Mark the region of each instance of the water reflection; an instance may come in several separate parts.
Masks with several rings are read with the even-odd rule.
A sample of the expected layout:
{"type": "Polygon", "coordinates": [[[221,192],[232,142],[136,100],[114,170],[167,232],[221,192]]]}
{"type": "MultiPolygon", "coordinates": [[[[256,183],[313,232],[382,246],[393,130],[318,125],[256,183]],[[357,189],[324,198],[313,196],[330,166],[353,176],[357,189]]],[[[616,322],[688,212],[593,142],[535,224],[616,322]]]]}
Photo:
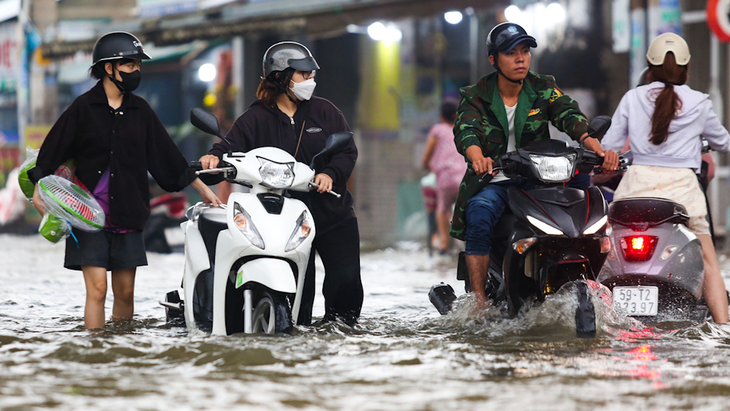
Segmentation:
{"type": "Polygon", "coordinates": [[[651,345],[645,344],[627,352],[630,357],[625,361],[634,364],[634,362],[636,367],[625,371],[625,374],[630,376],[632,378],[643,378],[655,383],[653,388],[660,389],[663,385],[661,379],[661,370],[652,364],[659,359],[657,358],[651,350],[651,345]]]}

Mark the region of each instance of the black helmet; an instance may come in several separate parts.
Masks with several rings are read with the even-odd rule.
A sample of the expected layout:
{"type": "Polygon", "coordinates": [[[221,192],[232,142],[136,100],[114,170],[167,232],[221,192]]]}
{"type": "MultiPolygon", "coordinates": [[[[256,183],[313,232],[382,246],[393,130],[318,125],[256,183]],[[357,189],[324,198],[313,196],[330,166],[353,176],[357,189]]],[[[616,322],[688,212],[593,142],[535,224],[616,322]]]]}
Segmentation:
{"type": "Polygon", "coordinates": [[[144,50],[142,44],[137,37],[127,32],[110,32],[100,37],[95,44],[92,52],[93,66],[100,61],[106,61],[120,59],[141,59],[146,60],[151,58],[144,50]]]}
{"type": "Polygon", "coordinates": [[[266,77],[273,72],[280,71],[290,68],[301,71],[313,71],[320,68],[308,48],[298,42],[290,41],[285,41],[274,44],[265,52],[263,60],[263,75],[266,77]]]}
{"type": "Polygon", "coordinates": [[[529,46],[533,48],[537,48],[537,44],[535,38],[527,34],[523,27],[515,23],[506,22],[496,25],[489,33],[486,41],[489,55],[495,55],[499,52],[507,52],[513,49],[518,44],[527,40],[529,46]]]}

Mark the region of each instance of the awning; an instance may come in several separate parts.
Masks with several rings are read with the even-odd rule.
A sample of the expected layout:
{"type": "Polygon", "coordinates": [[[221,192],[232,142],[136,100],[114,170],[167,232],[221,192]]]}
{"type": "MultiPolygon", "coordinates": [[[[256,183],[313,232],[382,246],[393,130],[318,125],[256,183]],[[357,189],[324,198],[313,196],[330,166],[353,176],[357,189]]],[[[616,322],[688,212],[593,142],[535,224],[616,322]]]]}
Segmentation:
{"type": "MultiPolygon", "coordinates": [[[[144,43],[153,43],[158,46],[181,44],[197,40],[224,38],[255,33],[271,33],[292,34],[302,32],[314,37],[323,37],[337,35],[345,32],[349,24],[363,25],[378,20],[397,20],[412,17],[424,17],[438,14],[451,10],[463,10],[469,7],[480,9],[491,9],[508,5],[510,0],[491,0],[485,1],[463,0],[301,0],[276,0],[241,4],[232,4],[175,17],[169,16],[153,20],[140,20],[124,23],[124,29],[133,32],[144,43]]],[[[83,41],[67,42],[57,41],[43,44],[41,48],[43,56],[50,59],[60,59],[80,51],[91,52],[96,38],[83,41]]],[[[105,26],[104,33],[113,27],[105,26]]]]}
{"type": "Polygon", "coordinates": [[[16,17],[19,15],[21,8],[21,0],[0,0],[0,23],[5,21],[16,17]]]}

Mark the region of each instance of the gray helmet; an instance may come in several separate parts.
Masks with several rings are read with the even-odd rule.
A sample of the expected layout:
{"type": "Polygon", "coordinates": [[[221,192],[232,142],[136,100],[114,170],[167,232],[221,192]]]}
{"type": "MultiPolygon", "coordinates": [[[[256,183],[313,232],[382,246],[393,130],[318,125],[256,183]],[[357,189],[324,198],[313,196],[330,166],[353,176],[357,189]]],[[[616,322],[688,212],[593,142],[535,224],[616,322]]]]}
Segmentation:
{"type": "Polygon", "coordinates": [[[274,44],[265,52],[263,60],[263,75],[266,77],[273,72],[280,71],[290,68],[301,71],[312,71],[320,68],[308,48],[297,42],[289,41],[285,41],[274,44]]]}

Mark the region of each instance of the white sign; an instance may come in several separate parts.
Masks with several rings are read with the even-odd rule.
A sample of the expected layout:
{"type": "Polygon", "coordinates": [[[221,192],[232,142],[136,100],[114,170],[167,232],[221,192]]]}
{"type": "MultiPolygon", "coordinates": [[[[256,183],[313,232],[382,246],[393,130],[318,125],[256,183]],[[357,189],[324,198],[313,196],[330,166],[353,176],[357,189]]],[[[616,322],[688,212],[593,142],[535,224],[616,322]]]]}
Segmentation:
{"type": "Polygon", "coordinates": [[[0,0],[0,22],[1,22],[17,17],[20,12],[21,6],[21,0],[0,0]]]}
{"type": "Polygon", "coordinates": [[[633,88],[636,87],[638,81],[642,70],[646,67],[646,50],[647,46],[645,40],[644,34],[645,22],[645,11],[642,9],[635,9],[631,11],[631,25],[632,23],[631,36],[630,65],[630,81],[629,88],[633,88]]]}
{"type": "Polygon", "coordinates": [[[0,24],[0,92],[11,92],[16,90],[17,86],[17,80],[19,59],[16,36],[17,36],[17,23],[8,23],[0,24]]]}
{"type": "Polygon", "coordinates": [[[614,53],[624,53],[629,52],[631,45],[631,29],[630,6],[630,0],[612,0],[612,33],[613,43],[612,48],[614,53]]]}

